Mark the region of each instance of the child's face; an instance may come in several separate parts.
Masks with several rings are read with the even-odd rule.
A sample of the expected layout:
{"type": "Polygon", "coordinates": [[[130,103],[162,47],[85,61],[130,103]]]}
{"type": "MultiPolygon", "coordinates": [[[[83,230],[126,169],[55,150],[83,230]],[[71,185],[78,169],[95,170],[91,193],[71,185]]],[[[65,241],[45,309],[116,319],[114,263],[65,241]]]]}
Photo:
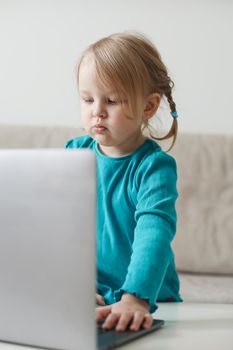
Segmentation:
{"type": "MultiPolygon", "coordinates": [[[[96,75],[96,71],[94,59],[91,55],[87,55],[83,60],[80,66],[79,73],[79,89],[81,100],[81,116],[84,127],[86,131],[92,138],[96,140],[99,145],[101,151],[108,156],[122,156],[133,152],[138,146],[142,144],[145,138],[142,134],[141,129],[142,119],[139,115],[132,118],[127,118],[121,104],[115,91],[112,91],[101,84],[96,75]]],[[[144,113],[138,113],[142,116],[144,113]]]]}

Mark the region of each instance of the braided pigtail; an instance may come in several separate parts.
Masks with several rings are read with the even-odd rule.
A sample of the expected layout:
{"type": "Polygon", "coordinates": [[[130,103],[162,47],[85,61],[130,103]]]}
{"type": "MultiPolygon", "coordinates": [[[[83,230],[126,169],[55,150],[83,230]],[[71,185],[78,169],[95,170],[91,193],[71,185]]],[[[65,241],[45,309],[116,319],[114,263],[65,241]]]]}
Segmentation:
{"type": "Polygon", "coordinates": [[[173,121],[170,129],[166,135],[162,137],[157,137],[153,136],[150,132],[150,135],[153,139],[158,140],[164,140],[173,137],[172,143],[168,150],[166,151],[168,152],[171,150],[175,143],[177,137],[178,129],[178,121],[177,123],[178,114],[176,110],[176,105],[173,99],[172,94],[172,89],[174,86],[174,84],[172,80],[167,76],[168,84],[165,84],[168,86],[163,86],[164,89],[161,89],[165,91],[161,91],[166,97],[169,105],[170,107],[170,113],[173,118],[173,121]]]}

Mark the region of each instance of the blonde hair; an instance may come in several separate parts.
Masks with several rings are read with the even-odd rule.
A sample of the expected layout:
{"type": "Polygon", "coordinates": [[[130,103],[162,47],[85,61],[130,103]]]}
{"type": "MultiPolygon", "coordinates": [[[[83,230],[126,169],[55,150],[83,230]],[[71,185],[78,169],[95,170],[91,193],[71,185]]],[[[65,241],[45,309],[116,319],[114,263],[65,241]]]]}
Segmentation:
{"type": "MultiPolygon", "coordinates": [[[[153,93],[158,93],[161,97],[165,96],[170,107],[171,112],[176,112],[176,105],[172,96],[172,91],[174,84],[168,74],[167,68],[162,61],[160,54],[150,40],[140,33],[128,32],[111,34],[110,36],[103,38],[92,44],[83,52],[78,63],[77,72],[79,76],[79,69],[82,61],[87,54],[92,53],[95,61],[97,76],[104,85],[109,87],[114,88],[123,101],[127,95],[128,107],[131,113],[137,113],[142,99],[153,93]]],[[[173,117],[173,123],[168,133],[162,137],[155,137],[152,133],[153,128],[146,121],[143,125],[143,131],[146,127],[149,132],[149,136],[156,140],[164,140],[173,137],[172,143],[167,151],[171,150],[176,140],[178,128],[177,118],[173,117]]]]}

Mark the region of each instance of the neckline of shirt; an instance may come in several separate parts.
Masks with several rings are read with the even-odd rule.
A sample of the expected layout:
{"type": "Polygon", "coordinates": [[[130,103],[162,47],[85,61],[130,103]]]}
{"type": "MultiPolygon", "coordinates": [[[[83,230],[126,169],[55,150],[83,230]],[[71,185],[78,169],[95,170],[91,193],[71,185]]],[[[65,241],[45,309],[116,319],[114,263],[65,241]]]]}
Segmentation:
{"type": "MultiPolygon", "coordinates": [[[[144,143],[139,146],[135,151],[127,155],[119,157],[113,157],[105,155],[101,152],[99,148],[98,144],[94,139],[94,145],[95,151],[97,155],[98,156],[106,160],[113,161],[123,161],[133,157],[134,156],[140,152],[141,152],[141,150],[147,147],[147,145],[154,141],[150,140],[152,139],[147,138],[144,142],[144,143]]],[[[156,148],[159,148],[159,145],[157,144],[158,147],[156,148]]]]}

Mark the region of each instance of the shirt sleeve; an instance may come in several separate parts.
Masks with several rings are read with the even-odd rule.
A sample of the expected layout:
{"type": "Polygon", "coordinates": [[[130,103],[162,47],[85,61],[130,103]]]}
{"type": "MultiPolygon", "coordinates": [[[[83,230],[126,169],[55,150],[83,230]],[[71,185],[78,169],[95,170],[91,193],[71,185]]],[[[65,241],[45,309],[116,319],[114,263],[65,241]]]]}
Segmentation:
{"type": "Polygon", "coordinates": [[[174,158],[160,150],[155,156],[148,159],[138,172],[135,177],[137,189],[137,201],[135,215],[136,226],[134,233],[133,250],[125,281],[121,288],[115,292],[115,296],[116,300],[120,300],[122,294],[125,292],[131,293],[142,299],[146,299],[150,305],[150,311],[153,312],[157,309],[156,301],[168,267],[173,257],[171,243],[176,231],[176,214],[175,203],[178,196],[176,185],[177,179],[176,163],[174,158]]]}

